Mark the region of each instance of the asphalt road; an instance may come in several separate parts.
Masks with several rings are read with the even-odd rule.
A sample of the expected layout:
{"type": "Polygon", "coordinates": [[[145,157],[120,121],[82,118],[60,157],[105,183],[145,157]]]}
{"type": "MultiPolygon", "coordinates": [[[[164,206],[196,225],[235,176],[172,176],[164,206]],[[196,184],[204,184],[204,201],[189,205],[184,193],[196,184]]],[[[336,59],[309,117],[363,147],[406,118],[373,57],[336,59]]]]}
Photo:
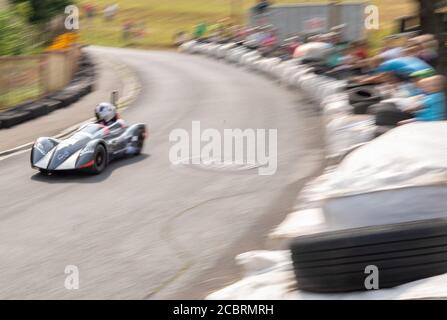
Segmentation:
{"type": "Polygon", "coordinates": [[[144,122],[150,126],[150,136],[142,156],[113,163],[102,175],[93,177],[70,175],[42,177],[29,167],[29,153],[19,155],[0,161],[0,299],[24,298],[85,299],[132,299],[201,298],[239,277],[233,262],[234,254],[266,247],[266,233],[285,217],[304,181],[318,170],[321,163],[321,139],[318,116],[299,94],[280,87],[264,77],[207,58],[168,52],[150,52],[126,49],[90,48],[97,58],[118,59],[136,70],[143,86],[143,92],[133,106],[122,115],[129,123],[144,122]],[[173,129],[182,128],[191,131],[191,123],[199,119],[203,128],[278,129],[278,170],[274,176],[259,176],[257,170],[213,170],[171,165],[168,156],[171,145],[168,136],[173,129]],[[64,286],[66,265],[76,265],[80,273],[80,290],[67,290],[64,286]]]}

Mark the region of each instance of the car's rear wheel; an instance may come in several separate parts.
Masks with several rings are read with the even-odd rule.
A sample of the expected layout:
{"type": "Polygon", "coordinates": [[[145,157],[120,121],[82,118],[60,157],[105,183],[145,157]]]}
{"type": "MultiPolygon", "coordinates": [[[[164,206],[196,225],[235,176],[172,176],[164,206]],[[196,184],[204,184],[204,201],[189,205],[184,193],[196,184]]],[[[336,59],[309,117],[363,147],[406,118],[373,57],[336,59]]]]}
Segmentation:
{"type": "Polygon", "coordinates": [[[107,165],[107,154],[105,149],[103,145],[99,144],[96,148],[95,150],[94,157],[93,159],[94,163],[90,170],[91,174],[99,174],[104,171],[107,165]]]}

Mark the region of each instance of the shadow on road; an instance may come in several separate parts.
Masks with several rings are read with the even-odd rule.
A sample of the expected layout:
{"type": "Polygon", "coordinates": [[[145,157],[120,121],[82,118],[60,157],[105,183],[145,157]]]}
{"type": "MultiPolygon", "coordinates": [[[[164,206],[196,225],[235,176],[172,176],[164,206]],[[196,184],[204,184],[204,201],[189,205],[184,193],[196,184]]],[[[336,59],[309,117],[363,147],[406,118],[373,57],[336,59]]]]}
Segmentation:
{"type": "Polygon", "coordinates": [[[53,184],[58,183],[100,183],[106,180],[111,175],[113,171],[121,168],[126,166],[130,166],[147,159],[151,156],[147,154],[142,154],[136,157],[126,158],[122,159],[111,162],[107,168],[101,174],[97,175],[93,175],[80,171],[67,171],[55,172],[48,176],[38,173],[34,174],[31,178],[31,180],[53,184]]]}

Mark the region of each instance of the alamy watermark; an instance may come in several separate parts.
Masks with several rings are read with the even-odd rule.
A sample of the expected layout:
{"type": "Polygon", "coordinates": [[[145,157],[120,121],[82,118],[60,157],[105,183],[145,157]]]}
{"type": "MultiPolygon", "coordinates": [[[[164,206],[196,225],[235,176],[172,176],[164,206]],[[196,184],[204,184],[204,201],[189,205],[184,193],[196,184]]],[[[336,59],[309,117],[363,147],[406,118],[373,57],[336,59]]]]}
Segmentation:
{"type": "Polygon", "coordinates": [[[169,138],[170,142],[175,144],[171,146],[169,153],[169,159],[172,164],[177,164],[208,165],[212,164],[229,165],[243,165],[258,166],[258,175],[274,175],[277,170],[277,129],[224,129],[222,134],[219,130],[210,128],[206,129],[202,131],[200,121],[192,121],[191,133],[184,129],[176,129],[171,132],[169,138]]]}
{"type": "Polygon", "coordinates": [[[367,5],[364,11],[365,15],[365,19],[364,24],[366,30],[379,30],[380,24],[380,12],[378,6],[374,5],[367,5]]]}
{"type": "Polygon", "coordinates": [[[79,278],[79,270],[77,266],[73,265],[67,265],[64,271],[67,276],[66,276],[65,280],[64,285],[67,290],[78,290],[80,281],[79,278]]]}
{"type": "Polygon", "coordinates": [[[79,19],[79,8],[75,5],[70,5],[65,7],[65,11],[66,16],[65,20],[64,25],[67,30],[79,30],[80,26],[79,19]]]}
{"type": "Polygon", "coordinates": [[[379,269],[377,266],[373,265],[367,265],[365,269],[364,273],[369,275],[365,278],[364,285],[366,290],[379,290],[379,269]]]}

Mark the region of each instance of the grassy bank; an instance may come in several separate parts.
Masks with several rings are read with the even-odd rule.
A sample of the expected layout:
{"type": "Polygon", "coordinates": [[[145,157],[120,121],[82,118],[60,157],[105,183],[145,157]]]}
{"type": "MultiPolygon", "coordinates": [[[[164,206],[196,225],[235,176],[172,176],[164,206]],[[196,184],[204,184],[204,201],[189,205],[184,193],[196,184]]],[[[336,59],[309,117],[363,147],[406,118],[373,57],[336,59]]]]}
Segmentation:
{"type": "MultiPolygon", "coordinates": [[[[78,4],[95,3],[100,11],[100,15],[88,22],[84,18],[81,22],[81,36],[84,43],[109,46],[126,47],[157,48],[168,48],[172,46],[173,35],[180,31],[191,31],[194,25],[200,22],[206,21],[210,23],[233,15],[239,21],[244,21],[247,9],[254,5],[256,0],[132,0],[79,0],[78,4]],[[143,37],[127,41],[122,38],[122,27],[125,22],[131,20],[136,23],[144,23],[146,32],[143,37]],[[102,8],[109,3],[118,3],[120,9],[116,19],[106,22],[102,17],[102,8]]],[[[381,17],[381,30],[370,35],[372,42],[377,43],[379,38],[391,28],[393,19],[400,16],[412,13],[415,9],[413,0],[374,0],[370,2],[379,6],[381,17]]],[[[278,0],[274,3],[321,2],[325,1],[278,0]]]]}

